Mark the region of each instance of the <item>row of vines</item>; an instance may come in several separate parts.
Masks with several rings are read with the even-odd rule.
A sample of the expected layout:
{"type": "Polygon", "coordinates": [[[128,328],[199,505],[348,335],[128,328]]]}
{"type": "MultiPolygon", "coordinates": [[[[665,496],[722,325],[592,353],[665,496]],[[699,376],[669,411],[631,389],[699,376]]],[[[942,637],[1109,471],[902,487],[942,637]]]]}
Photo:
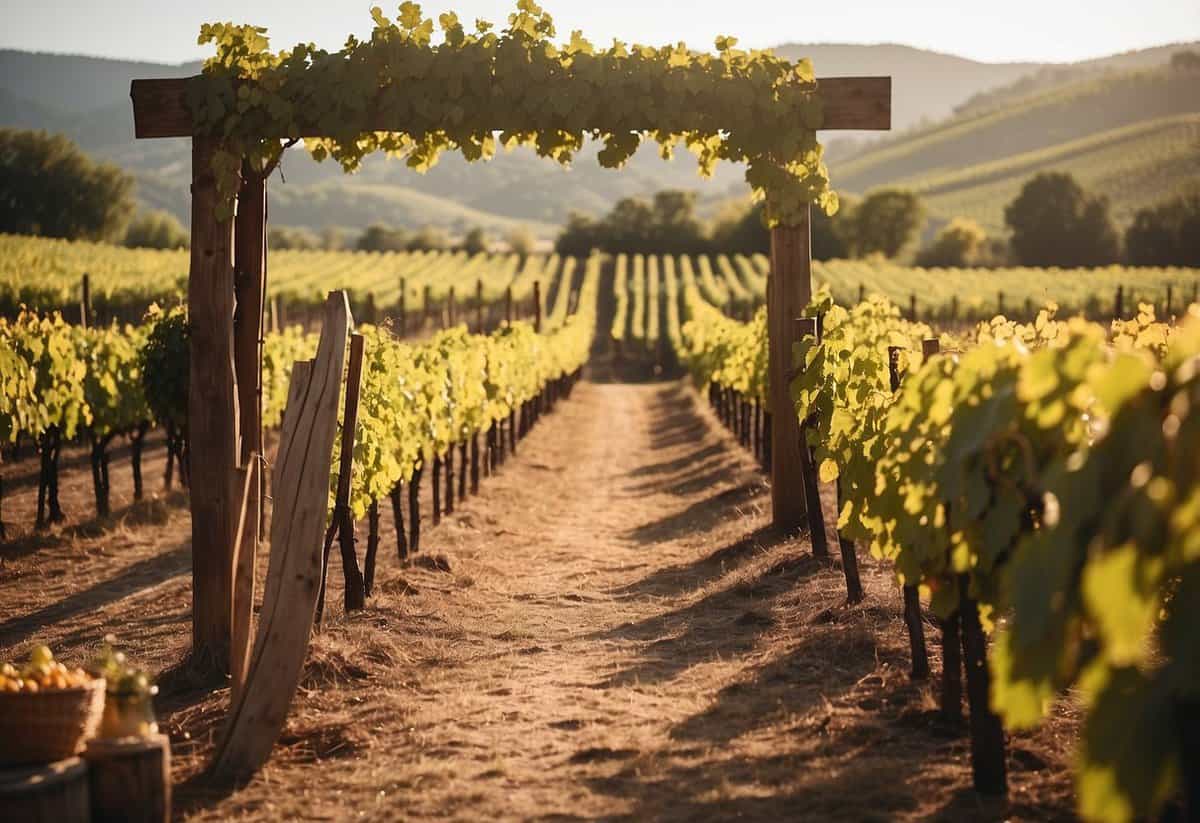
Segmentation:
{"type": "MultiPolygon", "coordinates": [[[[362,400],[355,439],[353,511],[360,517],[403,482],[418,480],[423,465],[440,463],[482,433],[496,452],[502,428],[518,425],[517,413],[548,386],[580,370],[592,336],[601,259],[586,260],[580,286],[573,289],[578,262],[565,260],[554,300],[538,334],[530,323],[514,320],[490,334],[473,334],[459,324],[414,344],[399,340],[390,325],[357,327],[366,340],[362,400]]],[[[188,363],[190,345],[185,311],[152,309],[143,323],[86,328],[66,323],[60,314],[23,310],[12,322],[0,318],[0,442],[12,444],[22,439],[35,444],[40,458],[38,528],[66,518],[58,498],[59,460],[63,444],[81,437],[89,445],[97,516],[110,514],[109,471],[111,447],[120,437],[129,439],[135,499],[143,497],[141,458],[147,432],[161,426],[167,441],[169,486],[175,466],[187,483],[188,363]]],[[[293,362],[313,357],[317,336],[291,327],[265,336],[263,356],[263,424],[268,430],[280,426],[293,362]]]]}
{"type": "MultiPolygon", "coordinates": [[[[1006,793],[1004,733],[1037,725],[1058,701],[1077,701],[1085,716],[1076,761],[1080,813],[1092,820],[1126,820],[1151,816],[1200,783],[1200,659],[1195,641],[1200,602],[1200,312],[1194,305],[1180,324],[1158,322],[1152,305],[1143,304],[1135,318],[1102,325],[1077,318],[1061,320],[1052,304],[1028,324],[997,317],[961,335],[935,335],[928,325],[911,321],[883,296],[872,296],[847,309],[822,289],[808,308],[807,332],[795,350],[791,392],[808,446],[810,510],[821,505],[817,482],[837,488],[837,539],[850,602],[862,598],[855,546],[892,566],[904,600],[915,678],[929,677],[922,600],[931,612],[942,642],[941,700],[945,716],[961,718],[965,672],[975,787],[988,794],[1006,793]]],[[[679,354],[728,424],[769,464],[765,310],[746,323],[731,319],[711,304],[689,266],[679,281],[685,316],[679,354]]],[[[828,554],[824,529],[813,519],[813,553],[828,554]]]]}

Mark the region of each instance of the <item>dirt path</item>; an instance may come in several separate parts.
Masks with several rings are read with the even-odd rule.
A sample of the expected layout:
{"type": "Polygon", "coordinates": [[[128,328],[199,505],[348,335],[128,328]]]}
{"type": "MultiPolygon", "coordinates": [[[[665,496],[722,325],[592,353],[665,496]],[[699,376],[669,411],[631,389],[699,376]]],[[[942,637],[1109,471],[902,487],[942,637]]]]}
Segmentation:
{"type": "MultiPolygon", "coordinates": [[[[258,816],[337,820],[359,813],[373,819],[863,819],[999,817],[1002,810],[981,808],[970,792],[966,741],[932,722],[934,701],[910,682],[896,596],[885,572],[867,561],[868,605],[844,611],[839,569],[812,561],[804,540],[781,540],[766,528],[768,497],[758,470],[680,384],[582,384],[571,400],[544,421],[501,474],[429,537],[436,560],[402,568],[390,558],[379,594],[366,613],[336,622],[317,638],[304,685],[281,746],[265,772],[234,794],[184,787],[182,803],[198,817],[258,816]]],[[[1069,817],[1064,741],[1053,731],[1014,744],[1012,820],[1069,817]]],[[[202,739],[206,723],[192,707],[172,720],[202,739]]]]}
{"type": "MultiPolygon", "coordinates": [[[[1070,731],[1062,723],[1012,743],[1012,804],[1006,811],[979,807],[970,787],[966,739],[932,720],[934,702],[909,676],[899,603],[885,569],[864,560],[867,604],[844,609],[840,570],[813,560],[804,538],[783,540],[766,527],[769,501],[761,473],[682,383],[586,383],[521,442],[517,457],[424,538],[419,562],[403,565],[396,558],[386,512],[379,589],[366,611],[346,617],[335,610],[315,641],[300,691],[274,758],[246,787],[218,789],[194,779],[211,750],[228,694],[176,691],[162,706],[175,749],[178,811],[186,818],[341,819],[746,819],[861,820],[1068,817],[1071,805],[1067,761],[1070,731]]],[[[42,623],[42,633],[67,648],[84,648],[114,623],[158,661],[177,658],[188,645],[186,516],[144,527],[143,540],[159,547],[136,562],[161,565],[167,582],[150,592],[112,592],[99,612],[59,611],[35,595],[28,606],[8,607],[6,627],[12,644],[42,623]]],[[[158,565],[132,567],[151,576],[158,565]]]]}

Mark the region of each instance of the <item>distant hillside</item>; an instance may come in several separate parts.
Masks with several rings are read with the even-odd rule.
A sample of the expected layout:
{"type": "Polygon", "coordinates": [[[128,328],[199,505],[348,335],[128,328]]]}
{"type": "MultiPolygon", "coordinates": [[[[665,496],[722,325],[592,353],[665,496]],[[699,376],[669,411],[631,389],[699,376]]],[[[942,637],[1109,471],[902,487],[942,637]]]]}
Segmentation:
{"type": "Polygon", "coordinates": [[[884,185],[911,188],[923,194],[934,217],[943,220],[959,215],[974,217],[995,233],[1003,228],[1002,209],[1031,175],[1043,170],[1065,170],[1074,173],[1086,187],[1109,196],[1118,220],[1128,220],[1135,209],[1158,200],[1200,177],[1200,74],[1159,68],[1106,73],[974,114],[966,113],[887,139],[849,159],[832,164],[831,175],[837,188],[858,194],[884,185]]]}
{"type": "MultiPolygon", "coordinates": [[[[596,164],[594,147],[585,150],[568,171],[523,150],[501,156],[486,164],[470,164],[450,154],[427,175],[418,175],[396,162],[372,157],[358,175],[347,177],[332,163],[317,164],[295,149],[282,165],[285,181],[272,186],[271,218],[275,223],[316,228],[332,224],[356,229],[376,220],[410,226],[432,223],[454,230],[477,222],[499,231],[520,221],[546,236],[573,210],[602,214],[620,197],[649,194],[663,188],[694,189],[707,201],[743,189],[741,169],[722,165],[713,181],[700,180],[689,155],[664,164],[652,148],[639,153],[621,173],[603,169],[596,164]]],[[[0,50],[0,124],[65,132],[88,152],[129,169],[139,180],[139,196],[144,204],[168,209],[186,222],[190,157],[186,140],[134,141],[128,97],[129,81],[134,77],[188,76],[198,71],[198,64],[168,65],[0,50]]],[[[809,56],[820,75],[889,74],[894,78],[894,126],[904,130],[948,116],[971,98],[1011,84],[1046,67],[1030,63],[989,64],[898,45],[787,44],[776,50],[787,57],[809,56]]],[[[1108,60],[1162,63],[1169,59],[1169,49],[1122,54],[1108,60]]],[[[830,150],[830,158],[863,153],[852,137],[830,150]]],[[[849,184],[835,162],[835,184],[840,188],[849,184]]],[[[871,182],[864,175],[854,175],[850,190],[871,182]]],[[[975,154],[970,163],[1004,156],[975,154]]],[[[1079,65],[1108,65],[1104,60],[1079,65]]]]}

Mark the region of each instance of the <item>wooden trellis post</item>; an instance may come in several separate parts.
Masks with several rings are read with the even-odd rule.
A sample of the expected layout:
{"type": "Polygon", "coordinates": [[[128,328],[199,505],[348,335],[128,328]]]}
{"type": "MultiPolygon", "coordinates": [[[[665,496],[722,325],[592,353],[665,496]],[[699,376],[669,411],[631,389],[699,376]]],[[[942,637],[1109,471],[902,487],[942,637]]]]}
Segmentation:
{"type": "Polygon", "coordinates": [[[235,478],[240,455],[239,413],[234,358],[235,283],[234,278],[234,220],[217,220],[219,198],[211,161],[220,144],[210,137],[195,137],[192,150],[191,268],[188,284],[188,298],[191,345],[188,416],[189,452],[191,459],[190,485],[193,585],[193,660],[223,673],[228,671],[232,628],[234,538],[241,493],[235,478]]]}

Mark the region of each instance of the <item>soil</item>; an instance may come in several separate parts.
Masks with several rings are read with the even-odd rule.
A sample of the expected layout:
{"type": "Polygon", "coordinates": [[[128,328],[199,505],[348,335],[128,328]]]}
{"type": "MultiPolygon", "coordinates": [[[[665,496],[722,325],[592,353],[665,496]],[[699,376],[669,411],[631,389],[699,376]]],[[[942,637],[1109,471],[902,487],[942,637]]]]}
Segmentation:
{"type": "MultiPolygon", "coordinates": [[[[982,801],[971,789],[968,740],[962,730],[939,723],[932,684],[911,682],[899,593],[885,566],[861,556],[866,602],[847,608],[839,566],[813,559],[805,535],[779,535],[769,528],[769,495],[762,473],[683,381],[615,382],[598,371],[519,443],[518,453],[438,526],[423,522],[422,553],[409,564],[397,559],[389,506],[385,506],[378,588],[364,612],[342,615],[339,564],[332,563],[329,612],[316,637],[285,731],[266,767],[244,786],[213,786],[202,775],[228,701],[227,688],[198,688],[183,664],[190,641],[190,542],[185,493],[159,493],[132,504],[127,460],[113,459],[113,518],[93,521],[87,461],[64,472],[62,492],[70,523],[43,534],[31,534],[34,460],[3,467],[10,541],[0,549],[0,660],[21,655],[32,641],[47,642],[66,660],[83,660],[108,632],[116,632],[133,657],[164,676],[159,715],[174,747],[176,812],[179,819],[477,819],[1048,820],[1073,818],[1070,759],[1077,719],[1066,706],[1041,730],[1009,739],[1010,802],[982,801]]],[[[165,452],[157,441],[146,454],[147,489],[159,489],[165,452]]],[[[937,673],[937,630],[926,626],[937,673]]]]}

